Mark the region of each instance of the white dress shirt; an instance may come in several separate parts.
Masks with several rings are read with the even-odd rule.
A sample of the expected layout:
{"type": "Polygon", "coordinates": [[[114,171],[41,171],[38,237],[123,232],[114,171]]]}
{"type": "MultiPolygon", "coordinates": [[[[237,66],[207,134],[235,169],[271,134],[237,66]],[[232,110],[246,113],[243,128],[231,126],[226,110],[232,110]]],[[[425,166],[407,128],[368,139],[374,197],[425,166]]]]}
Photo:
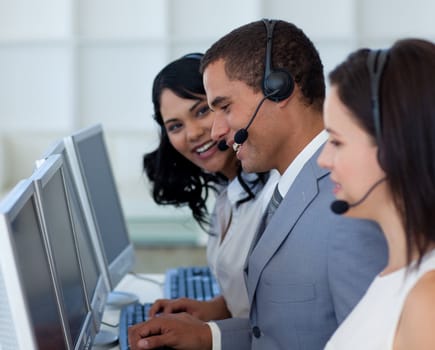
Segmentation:
{"type": "MultiPolygon", "coordinates": [[[[219,283],[221,292],[233,317],[249,317],[249,303],[243,273],[243,267],[259,222],[270,199],[274,188],[279,178],[279,172],[273,170],[264,186],[255,194],[255,198],[241,204],[237,205],[237,201],[246,197],[246,193],[236,177],[217,197],[212,219],[212,231],[207,244],[207,255],[208,265],[219,283]]],[[[243,174],[243,179],[249,182],[256,178],[256,174],[243,174]]]]}
{"type": "MultiPolygon", "coordinates": [[[[295,179],[305,164],[314,154],[326,141],[328,136],[326,131],[322,131],[304,148],[292,162],[280,178],[278,184],[279,192],[284,198],[295,179]]],[[[216,323],[210,321],[208,324],[211,330],[212,336],[212,350],[221,350],[221,337],[220,330],[216,323]]],[[[270,192],[269,196],[269,200],[274,190],[273,186],[270,192]]],[[[256,233],[256,228],[254,228],[252,235],[256,233]]]]}

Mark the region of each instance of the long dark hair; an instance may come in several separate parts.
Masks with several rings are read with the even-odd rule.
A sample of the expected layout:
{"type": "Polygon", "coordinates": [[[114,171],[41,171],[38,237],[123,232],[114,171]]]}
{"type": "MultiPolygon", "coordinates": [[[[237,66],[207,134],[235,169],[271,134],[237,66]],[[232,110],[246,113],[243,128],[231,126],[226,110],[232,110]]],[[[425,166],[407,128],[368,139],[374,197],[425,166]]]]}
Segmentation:
{"type": "Polygon", "coordinates": [[[373,142],[377,142],[380,165],[385,172],[395,205],[399,210],[406,235],[408,264],[411,260],[413,248],[418,250],[419,261],[435,240],[435,183],[435,101],[434,97],[435,85],[435,44],[428,41],[417,39],[398,40],[388,51],[388,57],[382,74],[379,92],[381,126],[380,131],[380,139],[376,140],[371,99],[371,83],[367,65],[368,49],[361,49],[352,54],[341,64],[331,72],[329,77],[332,85],[337,87],[338,95],[340,99],[352,113],[357,123],[373,137],[373,142]]]}
{"type": "MultiPolygon", "coordinates": [[[[202,54],[198,53],[192,53],[184,56],[170,63],[161,70],[154,79],[152,91],[152,100],[154,107],[154,119],[160,127],[160,143],[157,149],[143,156],[143,169],[152,184],[152,196],[156,203],[160,204],[180,206],[188,205],[195,220],[204,228],[208,223],[208,212],[206,204],[210,191],[217,191],[220,186],[227,183],[227,179],[220,173],[209,173],[194,164],[179,153],[172,145],[167,134],[163,121],[160,102],[162,91],[168,89],[181,98],[197,100],[198,95],[205,95],[202,77],[199,71],[200,61],[202,54]]],[[[251,183],[246,183],[241,176],[241,169],[239,169],[237,177],[247,195],[238,202],[238,205],[255,197],[254,189],[259,182],[264,183],[267,175],[262,173],[258,175],[257,179],[251,183]]]]}

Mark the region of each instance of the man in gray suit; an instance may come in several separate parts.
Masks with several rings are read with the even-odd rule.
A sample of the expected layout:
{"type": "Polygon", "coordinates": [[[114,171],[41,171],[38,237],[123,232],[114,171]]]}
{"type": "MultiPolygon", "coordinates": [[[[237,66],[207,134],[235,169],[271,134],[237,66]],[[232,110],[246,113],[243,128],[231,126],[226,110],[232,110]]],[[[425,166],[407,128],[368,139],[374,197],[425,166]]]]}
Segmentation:
{"type": "Polygon", "coordinates": [[[229,319],[207,323],[200,322],[187,314],[164,315],[132,328],[130,332],[131,349],[147,349],[164,345],[180,349],[292,349],[321,350],[337,327],[360,299],[375,276],[385,265],[387,258],[386,244],[377,226],[371,222],[345,218],[332,213],[329,207],[333,199],[334,185],[329,178],[327,171],[318,167],[316,160],[320,149],[327,137],[323,130],[322,109],[325,91],[322,64],[314,46],[301,30],[288,22],[263,20],[251,23],[235,30],[216,42],[205,54],[202,65],[208,102],[215,114],[212,136],[217,140],[223,140],[236,151],[245,171],[256,172],[276,169],[281,173],[274,204],[281,202],[264,230],[259,230],[246,264],[246,282],[251,308],[249,319],[229,319]]]}

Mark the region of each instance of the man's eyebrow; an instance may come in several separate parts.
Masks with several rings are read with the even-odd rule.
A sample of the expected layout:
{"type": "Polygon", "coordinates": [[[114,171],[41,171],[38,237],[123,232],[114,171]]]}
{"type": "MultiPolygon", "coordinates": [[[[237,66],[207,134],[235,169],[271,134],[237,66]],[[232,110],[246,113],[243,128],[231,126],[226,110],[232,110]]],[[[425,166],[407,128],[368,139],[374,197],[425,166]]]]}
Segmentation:
{"type": "Polygon", "coordinates": [[[216,97],[210,104],[210,107],[213,108],[217,107],[218,106],[228,100],[228,97],[225,97],[220,96],[216,97]]]}

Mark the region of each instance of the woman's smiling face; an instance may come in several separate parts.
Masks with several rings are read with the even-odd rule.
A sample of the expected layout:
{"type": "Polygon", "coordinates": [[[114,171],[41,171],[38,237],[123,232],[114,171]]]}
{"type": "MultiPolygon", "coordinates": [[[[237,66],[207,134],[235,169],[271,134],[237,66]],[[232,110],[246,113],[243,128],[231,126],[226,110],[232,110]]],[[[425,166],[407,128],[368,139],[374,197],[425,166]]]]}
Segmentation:
{"type": "Polygon", "coordinates": [[[197,99],[187,99],[179,97],[175,93],[168,89],[164,89],[161,95],[160,103],[161,107],[160,109],[164,125],[171,143],[178,152],[193,163],[206,171],[215,173],[220,172],[230,179],[235,177],[237,168],[236,164],[237,160],[235,154],[230,150],[223,152],[218,150],[217,142],[212,140],[211,135],[211,131],[214,119],[214,115],[208,106],[206,96],[199,94],[197,99]]]}

